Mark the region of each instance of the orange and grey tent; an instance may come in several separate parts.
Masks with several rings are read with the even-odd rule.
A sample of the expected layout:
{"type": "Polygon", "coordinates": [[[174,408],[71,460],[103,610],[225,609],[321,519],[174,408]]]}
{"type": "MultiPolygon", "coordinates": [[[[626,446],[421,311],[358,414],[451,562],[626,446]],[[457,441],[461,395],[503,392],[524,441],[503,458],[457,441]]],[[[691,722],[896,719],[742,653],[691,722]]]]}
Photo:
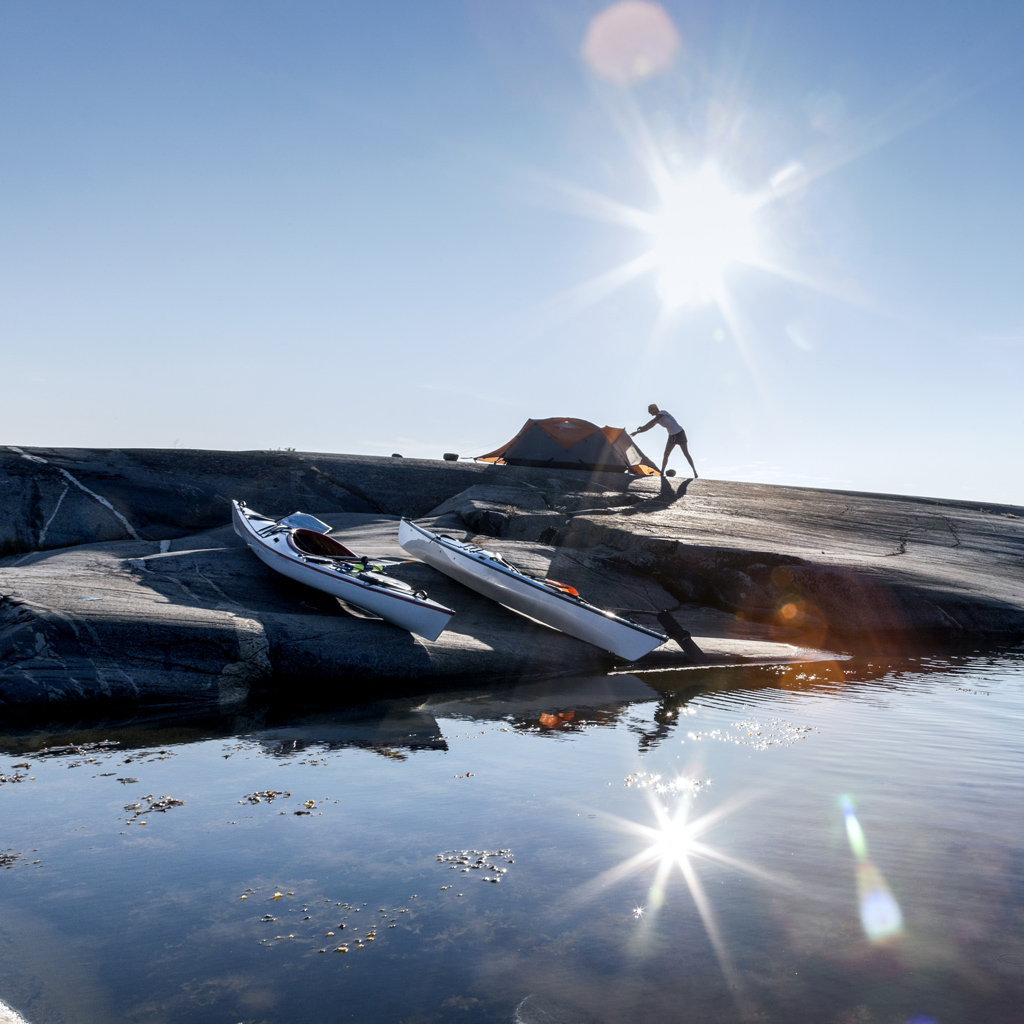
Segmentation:
{"type": "Polygon", "coordinates": [[[639,475],[659,475],[658,469],[635,445],[627,432],[623,428],[602,427],[581,419],[556,417],[540,420],[529,419],[515,437],[493,452],[477,457],[476,461],[523,466],[617,472],[627,471],[639,475]]]}

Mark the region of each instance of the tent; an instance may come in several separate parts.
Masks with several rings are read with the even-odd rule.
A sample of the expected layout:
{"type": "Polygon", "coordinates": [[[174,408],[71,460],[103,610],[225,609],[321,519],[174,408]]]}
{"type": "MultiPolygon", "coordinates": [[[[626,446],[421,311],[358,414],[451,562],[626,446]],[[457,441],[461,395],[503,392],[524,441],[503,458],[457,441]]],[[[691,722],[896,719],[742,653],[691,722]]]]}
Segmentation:
{"type": "Polygon", "coordinates": [[[635,445],[625,429],[605,426],[601,428],[587,421],[573,418],[556,417],[540,420],[529,419],[515,437],[493,452],[477,457],[476,461],[523,466],[617,472],[627,471],[639,475],[660,475],[658,469],[635,445]]]}

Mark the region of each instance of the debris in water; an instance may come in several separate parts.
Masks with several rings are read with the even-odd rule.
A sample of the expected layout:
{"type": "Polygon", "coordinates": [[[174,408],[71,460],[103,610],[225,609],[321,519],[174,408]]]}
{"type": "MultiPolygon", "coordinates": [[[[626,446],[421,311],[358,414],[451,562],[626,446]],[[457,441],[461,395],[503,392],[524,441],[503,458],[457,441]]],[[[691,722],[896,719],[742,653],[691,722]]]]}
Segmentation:
{"type": "MultiPolygon", "coordinates": [[[[508,867],[498,866],[494,861],[500,858],[508,864],[514,863],[511,849],[503,849],[495,851],[457,850],[437,854],[438,863],[447,863],[452,870],[461,868],[462,873],[468,873],[473,870],[480,870],[488,873],[481,880],[495,883],[501,880],[502,876],[508,872],[508,867]]],[[[441,887],[443,891],[451,886],[441,887]]]]}
{"type": "Polygon", "coordinates": [[[287,797],[291,797],[291,792],[268,790],[262,791],[257,791],[251,794],[245,796],[237,803],[244,804],[246,803],[255,805],[263,802],[272,803],[276,797],[280,796],[287,797]]]}
{"type": "MultiPolygon", "coordinates": [[[[166,813],[170,808],[184,805],[184,800],[168,796],[154,798],[153,794],[149,794],[141,798],[141,802],[125,805],[125,810],[133,813],[126,820],[128,824],[145,815],[152,813],[166,813]],[[143,803],[148,805],[143,807],[143,803]]],[[[138,825],[145,825],[146,821],[139,821],[138,825]]]]}

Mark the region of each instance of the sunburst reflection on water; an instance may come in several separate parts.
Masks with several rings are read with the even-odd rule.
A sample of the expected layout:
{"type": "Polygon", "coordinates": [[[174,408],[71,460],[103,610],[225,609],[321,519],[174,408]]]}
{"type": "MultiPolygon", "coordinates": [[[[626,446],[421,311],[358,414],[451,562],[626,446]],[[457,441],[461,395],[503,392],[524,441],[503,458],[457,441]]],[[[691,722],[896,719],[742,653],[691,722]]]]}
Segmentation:
{"type": "Polygon", "coordinates": [[[581,888],[581,895],[593,897],[632,876],[651,871],[651,879],[645,904],[633,908],[634,917],[652,928],[666,899],[666,883],[676,869],[684,881],[730,990],[738,1001],[743,1001],[741,977],[731,957],[706,888],[702,883],[698,869],[699,862],[715,862],[759,880],[785,888],[793,885],[790,881],[730,854],[709,842],[705,837],[717,824],[756,798],[756,793],[734,799],[695,817],[693,803],[696,793],[710,782],[681,775],[668,781],[652,778],[653,786],[646,794],[652,825],[611,815],[606,819],[618,829],[640,840],[641,849],[581,888]],[[675,793],[675,803],[666,802],[666,795],[675,793]]]}

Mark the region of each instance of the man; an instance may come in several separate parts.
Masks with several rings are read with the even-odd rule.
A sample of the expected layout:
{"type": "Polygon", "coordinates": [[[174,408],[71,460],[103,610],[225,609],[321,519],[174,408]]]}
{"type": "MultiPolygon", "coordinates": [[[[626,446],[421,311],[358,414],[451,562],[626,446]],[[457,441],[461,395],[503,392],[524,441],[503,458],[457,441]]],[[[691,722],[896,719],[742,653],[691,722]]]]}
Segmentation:
{"type": "Polygon", "coordinates": [[[668,432],[668,436],[661,469],[662,476],[664,475],[671,450],[675,446],[679,446],[692,469],[694,480],[699,477],[692,459],[688,451],[686,433],[671,414],[659,408],[656,404],[650,404],[648,410],[653,418],[646,424],[633,431],[630,436],[647,431],[657,425],[663,426],[668,432]]]}

